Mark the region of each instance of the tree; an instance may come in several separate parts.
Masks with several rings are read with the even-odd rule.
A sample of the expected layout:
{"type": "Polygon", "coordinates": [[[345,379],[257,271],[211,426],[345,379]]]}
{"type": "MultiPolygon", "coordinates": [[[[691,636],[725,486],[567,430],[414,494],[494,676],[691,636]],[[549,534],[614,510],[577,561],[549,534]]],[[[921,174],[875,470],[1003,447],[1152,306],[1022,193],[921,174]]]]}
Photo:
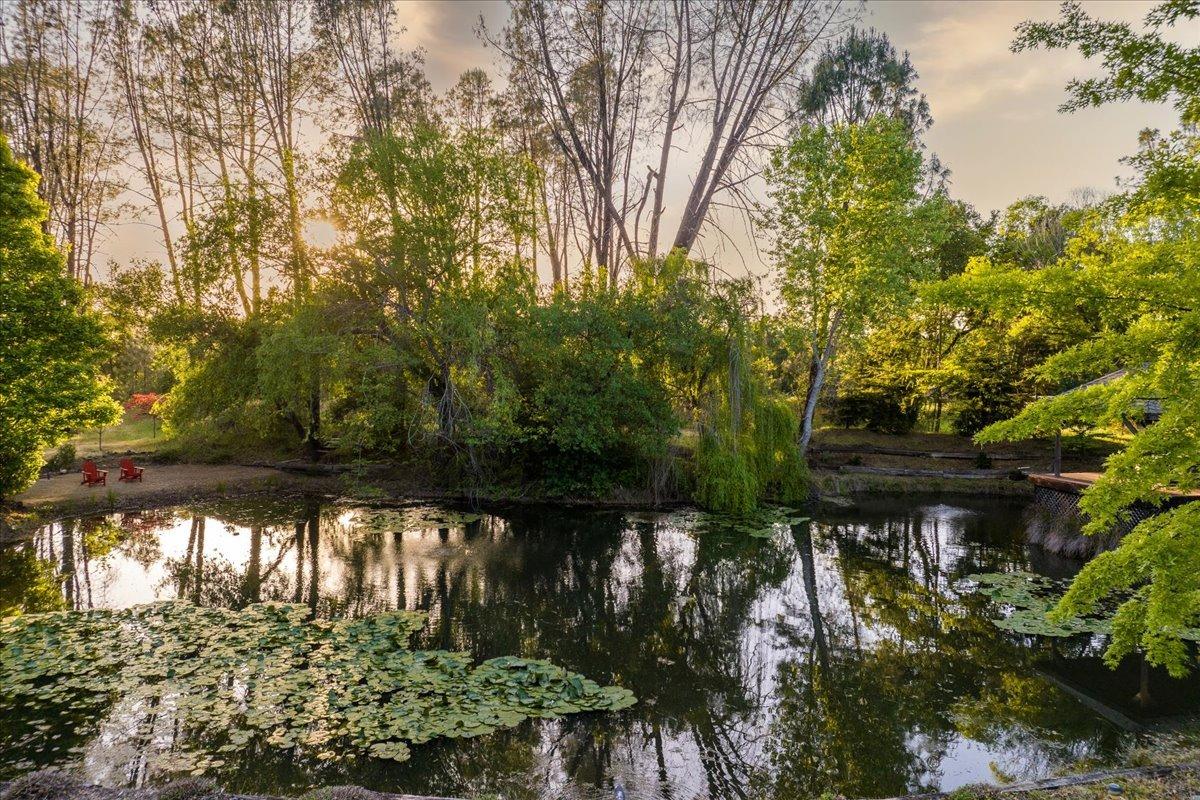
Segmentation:
{"type": "Polygon", "coordinates": [[[775,239],[773,254],[784,311],[808,359],[808,376],[799,443],[803,454],[811,438],[814,414],[830,365],[842,341],[859,336],[872,320],[892,312],[911,292],[913,283],[931,271],[934,260],[921,252],[926,235],[916,199],[922,160],[903,122],[877,117],[861,125],[805,126],[790,145],[776,152],[767,175],[774,208],[768,219],[775,239]]]}
{"type": "Polygon", "coordinates": [[[778,142],[788,115],[776,105],[812,45],[838,15],[838,4],[812,0],[749,3],[721,0],[693,3],[626,0],[611,2],[520,0],[513,4],[512,19],[497,43],[511,65],[510,83],[536,95],[532,106],[562,156],[570,178],[572,228],[580,235],[582,260],[604,268],[615,283],[623,266],[639,256],[658,256],[664,190],[670,158],[679,145],[674,136],[685,120],[694,119],[704,134],[696,146],[701,158],[669,249],[692,250],[715,202],[725,196],[744,206],[743,183],[758,170],[747,154],[778,142]],[[644,242],[640,233],[643,218],[648,232],[644,242]]]}
{"type": "Polygon", "coordinates": [[[37,174],[15,159],[5,137],[0,133],[0,242],[5,243],[0,249],[0,498],[19,492],[36,478],[44,450],[59,443],[75,428],[113,423],[119,416],[119,407],[107,394],[99,371],[105,348],[99,319],[86,309],[82,284],[65,273],[63,255],[43,229],[48,213],[45,203],[37,197],[37,174]]]}
{"type": "MultiPolygon", "coordinates": [[[[1184,492],[1200,488],[1200,345],[1195,334],[1200,320],[1200,206],[1200,136],[1196,129],[1200,80],[1200,49],[1187,50],[1164,39],[1159,27],[1200,17],[1200,7],[1192,0],[1170,0],[1155,7],[1146,17],[1150,30],[1136,34],[1128,25],[1093,20],[1075,4],[1065,4],[1059,23],[1024,23],[1014,48],[1078,46],[1085,55],[1104,59],[1105,76],[1071,83],[1067,110],[1127,98],[1175,102],[1184,125],[1173,133],[1143,132],[1139,152],[1128,160],[1138,176],[1125,194],[1112,198],[1096,211],[1056,264],[1033,272],[987,272],[975,277],[976,292],[1060,314],[1084,301],[1096,305],[1101,326],[1096,335],[1047,359],[1038,370],[1050,381],[1078,380],[1118,367],[1126,370],[1114,381],[1037,400],[1011,419],[989,427],[977,437],[981,442],[1044,435],[1081,421],[1096,425],[1116,424],[1148,398],[1161,398],[1160,421],[1137,431],[1124,449],[1108,459],[1104,473],[1079,499],[1087,520],[1085,532],[1102,534],[1124,519],[1132,503],[1163,504],[1165,488],[1184,492]]],[[[1053,613],[1058,619],[1094,611],[1102,599],[1119,601],[1106,658],[1114,666],[1123,656],[1141,650],[1150,664],[1164,665],[1176,676],[1186,672],[1193,658],[1180,633],[1200,620],[1200,504],[1190,503],[1161,512],[1134,527],[1114,550],[1100,554],[1083,568],[1053,613]]]]}
{"type": "Polygon", "coordinates": [[[37,190],[50,209],[44,227],[53,234],[64,251],[67,274],[88,284],[92,279],[93,258],[105,227],[118,211],[114,201],[124,188],[119,169],[124,145],[113,121],[103,112],[111,91],[111,76],[104,68],[103,54],[109,45],[109,29],[103,17],[103,5],[80,0],[20,0],[0,6],[0,128],[10,133],[12,149],[42,177],[37,190]]]}
{"type": "Polygon", "coordinates": [[[933,125],[927,98],[914,87],[918,74],[906,52],[900,57],[886,35],[872,28],[867,30],[852,27],[844,37],[825,46],[810,75],[802,81],[796,92],[796,111],[801,118],[813,124],[859,124],[879,115],[901,120],[917,139],[933,125]]]}
{"type": "Polygon", "coordinates": [[[1194,0],[1167,0],[1153,7],[1145,18],[1147,31],[1137,32],[1127,23],[1098,20],[1085,13],[1078,2],[1062,2],[1060,19],[1055,22],[1025,22],[1018,26],[1012,50],[1016,52],[1043,47],[1050,49],[1078,48],[1085,57],[1101,57],[1105,74],[1087,79],[1072,79],[1067,86],[1069,98],[1059,109],[1063,111],[1072,111],[1109,102],[1135,99],[1147,102],[1172,102],[1185,125],[1200,122],[1200,46],[1187,47],[1164,38],[1161,30],[1200,17],[1200,8],[1194,0]]]}

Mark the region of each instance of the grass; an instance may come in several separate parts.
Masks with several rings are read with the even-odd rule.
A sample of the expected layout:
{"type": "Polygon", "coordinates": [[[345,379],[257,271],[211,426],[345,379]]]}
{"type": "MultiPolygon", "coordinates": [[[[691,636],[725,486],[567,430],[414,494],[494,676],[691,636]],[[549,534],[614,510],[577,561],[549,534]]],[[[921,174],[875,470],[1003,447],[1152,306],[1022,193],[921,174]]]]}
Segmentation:
{"type": "Polygon", "coordinates": [[[814,487],[821,496],[841,496],[865,494],[908,494],[912,493],[978,496],[1028,496],[1032,494],[1032,484],[1026,481],[1003,478],[974,479],[883,475],[856,473],[844,473],[815,469],[812,474],[814,487]]]}
{"type": "MultiPolygon", "coordinates": [[[[1158,800],[1168,798],[1186,799],[1200,796],[1200,772],[1193,767],[1162,775],[1110,775],[1075,785],[1049,789],[1020,790],[986,786],[967,786],[949,793],[946,800],[1097,800],[1117,797],[1126,800],[1158,800]],[[1110,785],[1120,786],[1120,794],[1114,794],[1108,790],[1110,785]]],[[[1117,766],[1127,769],[1200,764],[1200,732],[1189,731],[1166,734],[1151,734],[1126,749],[1117,766]]],[[[1084,761],[1066,774],[1089,769],[1103,769],[1102,765],[1084,761]]]]}
{"type": "MultiPolygon", "coordinates": [[[[75,447],[78,458],[96,458],[107,453],[142,452],[152,452],[157,450],[163,441],[161,424],[149,417],[133,418],[127,413],[123,420],[114,427],[82,431],[67,441],[75,447]]],[[[46,453],[47,459],[54,451],[46,453]]]]}
{"type": "Polygon", "coordinates": [[[1120,777],[1062,788],[1003,793],[994,787],[964,787],[949,794],[947,800],[1039,800],[1095,800],[1117,798],[1128,800],[1163,800],[1167,798],[1179,798],[1183,800],[1200,794],[1200,774],[1194,771],[1179,771],[1162,777],[1120,777]],[[1120,787],[1120,794],[1113,794],[1108,788],[1110,783],[1120,787]]]}

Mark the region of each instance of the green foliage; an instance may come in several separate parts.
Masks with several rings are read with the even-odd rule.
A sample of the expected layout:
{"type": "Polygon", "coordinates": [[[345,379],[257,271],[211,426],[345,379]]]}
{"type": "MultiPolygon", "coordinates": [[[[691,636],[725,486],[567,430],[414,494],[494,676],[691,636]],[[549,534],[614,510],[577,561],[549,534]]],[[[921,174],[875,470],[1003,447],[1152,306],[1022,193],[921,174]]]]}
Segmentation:
{"type": "Polygon", "coordinates": [[[200,453],[208,452],[215,458],[250,447],[267,445],[274,441],[287,441],[288,430],[276,408],[263,398],[260,390],[257,353],[262,339],[263,328],[257,320],[240,321],[235,319],[198,318],[179,308],[177,317],[160,320],[160,326],[173,325],[177,340],[189,343],[181,351],[175,369],[177,384],[159,403],[164,435],[176,440],[176,445],[200,453]]]}
{"type": "Polygon", "coordinates": [[[914,86],[918,75],[906,52],[900,57],[886,35],[873,29],[863,30],[852,26],[847,34],[835,42],[826,44],[810,75],[804,78],[797,90],[796,108],[806,119],[823,124],[859,124],[877,115],[889,116],[901,121],[915,138],[926,131],[933,123],[927,100],[914,86]]]}
{"type": "Polygon", "coordinates": [[[811,438],[815,410],[832,363],[844,348],[858,344],[882,320],[897,318],[912,301],[916,282],[932,276],[938,267],[938,245],[946,238],[949,203],[920,203],[917,190],[923,159],[904,122],[877,116],[859,124],[802,128],[788,146],[775,153],[767,173],[769,194],[777,207],[768,220],[776,240],[773,250],[788,337],[808,364],[800,439],[802,450],[811,438]]]}
{"type": "MultiPolygon", "coordinates": [[[[1145,622],[1143,609],[1149,598],[1144,595],[1154,587],[1148,586],[1134,592],[1115,595],[1106,590],[1096,592],[1096,584],[1085,581],[1066,582],[1024,572],[979,574],[968,576],[965,580],[975,585],[975,590],[1001,605],[1005,612],[993,621],[998,628],[1015,633],[1053,637],[1065,637],[1083,634],[1110,635],[1112,643],[1105,655],[1107,663],[1115,669],[1124,654],[1138,648],[1145,622]]],[[[1173,656],[1181,662],[1186,659],[1187,642],[1200,642],[1200,628],[1189,625],[1194,620],[1184,608],[1177,613],[1174,626],[1159,632],[1165,646],[1176,651],[1173,656]]],[[[1111,551],[1096,557],[1113,559],[1119,551],[1111,551]]]]}
{"type": "Polygon", "coordinates": [[[423,613],[396,611],[353,621],[314,621],[304,605],[254,604],[239,612],[169,602],[116,611],[67,612],[20,616],[0,621],[0,706],[7,714],[18,705],[45,715],[41,725],[53,729],[59,706],[90,710],[100,719],[114,702],[171,702],[180,737],[168,748],[146,753],[155,772],[198,774],[221,767],[229,755],[254,747],[295,749],[319,760],[371,757],[406,761],[411,747],[440,737],[461,738],[479,736],[534,718],[556,718],[581,711],[620,710],[636,702],[628,690],[600,685],[547,662],[507,656],[491,659],[473,668],[466,653],[411,650],[408,639],[426,623],[423,613]]]}
{"type": "Polygon", "coordinates": [[[27,166],[16,161],[5,138],[0,134],[0,391],[0,499],[20,491],[36,479],[45,449],[61,442],[75,429],[116,422],[121,410],[108,393],[99,369],[107,348],[98,317],[86,308],[82,285],[66,275],[63,256],[42,228],[48,209],[36,194],[37,176],[27,166]]]}
{"type": "Polygon", "coordinates": [[[702,437],[696,455],[695,469],[696,473],[695,500],[703,507],[726,513],[742,515],[748,514],[757,508],[761,490],[759,479],[752,468],[750,460],[745,452],[723,444],[715,434],[707,434],[702,437]]]}
{"type": "MultiPolygon", "coordinates": [[[[1035,400],[1013,418],[984,429],[976,439],[983,442],[1042,434],[1074,425],[1108,426],[1138,414],[1148,398],[1162,403],[1160,421],[1138,431],[1124,450],[1109,458],[1104,474],[1081,496],[1080,507],[1087,518],[1085,533],[1105,533],[1124,518],[1132,502],[1161,505],[1165,492],[1200,489],[1200,309],[1193,301],[1200,293],[1200,134],[1188,125],[1171,134],[1144,133],[1138,153],[1127,161],[1137,173],[1129,191],[1108,201],[1092,213],[1057,263],[1034,271],[980,269],[969,289],[993,303],[1021,304],[1052,318],[1085,307],[1093,310],[1097,330],[1085,340],[1046,359],[1036,370],[1046,382],[1069,383],[1121,366],[1125,371],[1109,382],[1035,400]]],[[[1056,622],[1092,612],[1104,601],[1118,600],[1107,657],[1110,663],[1140,649],[1149,663],[1162,665],[1179,676],[1193,661],[1182,641],[1200,617],[1200,505],[1188,503],[1142,522],[1113,549],[1087,563],[1053,612],[1056,622]]],[[[1152,33],[1134,35],[1127,26],[1093,22],[1075,6],[1067,6],[1061,24],[1025,24],[1018,46],[1078,44],[1085,54],[1103,56],[1108,76],[1072,84],[1076,105],[1132,96],[1158,100],[1174,97],[1186,123],[1195,119],[1200,60],[1152,33]]],[[[1195,17],[1195,3],[1164,3],[1149,14],[1151,24],[1195,17]]]]}
{"type": "Polygon", "coordinates": [[[157,263],[135,262],[123,268],[112,267],[108,280],[92,288],[114,348],[105,366],[105,373],[113,380],[115,397],[127,397],[135,393],[162,392],[170,387],[171,375],[162,362],[162,346],[151,329],[152,322],[167,306],[166,280],[161,267],[157,263]]]}
{"type": "Polygon", "coordinates": [[[73,444],[66,442],[59,447],[54,456],[47,460],[46,467],[52,471],[69,470],[73,468],[76,460],[76,450],[73,444]]]}
{"type": "Polygon", "coordinates": [[[901,123],[877,117],[863,124],[802,128],[790,145],[774,155],[768,177],[777,211],[772,218],[776,241],[774,254],[780,268],[780,292],[790,312],[801,315],[806,329],[822,331],[834,325],[847,336],[861,331],[871,318],[892,312],[906,297],[913,280],[924,276],[930,263],[915,256],[922,231],[915,223],[914,204],[922,159],[901,123]]]}
{"type": "Polygon", "coordinates": [[[1200,122],[1200,46],[1187,47],[1163,37],[1163,29],[1186,24],[1200,16],[1200,9],[1194,0],[1166,0],[1153,7],[1145,16],[1147,31],[1137,32],[1127,23],[1102,21],[1089,16],[1077,2],[1065,2],[1058,22],[1024,22],[1017,29],[1018,36],[1013,44],[1014,51],[1038,48],[1061,49],[1076,47],[1087,57],[1099,56],[1103,62],[1103,74],[1097,77],[1071,80],[1067,87],[1070,98],[1061,108],[1066,111],[1117,101],[1135,99],[1147,102],[1172,101],[1185,125],[1200,122]]]}
{"type": "Polygon", "coordinates": [[[765,498],[784,503],[799,503],[808,500],[811,491],[808,467],[799,452],[796,415],[780,397],[762,396],[761,390],[751,387],[736,430],[730,421],[728,408],[718,416],[717,425],[702,434],[695,458],[695,500],[705,508],[726,514],[750,515],[765,498]]]}
{"type": "Polygon", "coordinates": [[[534,312],[534,325],[518,355],[520,367],[514,376],[519,395],[529,398],[519,416],[535,458],[542,459],[547,479],[556,490],[601,492],[620,482],[628,484],[639,468],[665,453],[670,439],[680,428],[667,386],[654,369],[658,360],[652,305],[634,292],[599,292],[574,300],[561,292],[534,312]]]}

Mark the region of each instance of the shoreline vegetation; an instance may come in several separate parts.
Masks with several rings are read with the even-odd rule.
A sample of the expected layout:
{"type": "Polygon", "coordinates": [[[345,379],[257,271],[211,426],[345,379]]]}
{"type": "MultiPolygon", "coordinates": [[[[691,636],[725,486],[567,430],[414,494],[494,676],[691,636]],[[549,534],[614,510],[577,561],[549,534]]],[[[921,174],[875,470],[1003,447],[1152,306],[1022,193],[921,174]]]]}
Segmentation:
{"type": "MultiPolygon", "coordinates": [[[[884,799],[848,798],[838,795],[823,795],[812,800],[1002,800],[1096,800],[1116,796],[1134,800],[1155,800],[1190,797],[1200,791],[1200,762],[1094,770],[1004,786],[964,786],[952,791],[903,795],[884,799]]],[[[29,774],[12,782],[0,783],[0,800],[453,800],[457,799],[373,791],[357,786],[321,787],[290,798],[274,795],[229,793],[221,790],[214,781],[203,779],[182,779],[157,788],[117,789],[89,785],[58,773],[43,771],[29,774]]]]}
{"type": "MultiPolygon", "coordinates": [[[[331,456],[315,462],[304,458],[199,463],[182,459],[157,439],[140,452],[118,449],[145,426],[137,420],[117,426],[106,438],[119,444],[110,450],[88,449],[85,443],[98,441],[97,431],[82,433],[70,441],[78,456],[69,467],[45,468],[33,486],[0,507],[0,543],[20,536],[34,527],[67,516],[161,507],[203,500],[282,492],[384,506],[437,501],[454,505],[554,505],[601,509],[666,509],[696,504],[683,492],[655,496],[647,489],[617,489],[603,495],[552,494],[523,487],[497,487],[473,492],[411,479],[422,470],[402,463],[344,461],[331,456]],[[120,458],[129,456],[149,468],[144,482],[88,487],[79,484],[78,469],[84,455],[115,476],[120,458]]],[[[989,446],[985,453],[968,438],[949,434],[888,434],[823,427],[815,433],[810,452],[809,501],[851,506],[857,496],[907,494],[995,497],[1030,497],[1033,489],[1021,471],[1049,469],[1053,457],[1052,442],[1038,440],[989,446]]],[[[1116,446],[1109,439],[1080,436],[1067,443],[1063,469],[1095,469],[1116,446]]],[[[681,449],[676,457],[684,460],[691,454],[681,449]]]]}
{"type": "MultiPolygon", "coordinates": [[[[98,487],[80,486],[75,469],[60,473],[47,470],[31,488],[11,500],[2,517],[12,531],[23,531],[64,516],[167,506],[209,499],[282,492],[313,495],[381,506],[425,502],[492,506],[553,504],[596,509],[671,508],[695,504],[683,493],[654,497],[649,491],[617,490],[601,496],[550,494],[502,487],[470,493],[446,486],[422,484],[410,478],[417,471],[402,464],[303,460],[208,463],[178,462],[151,449],[140,453],[114,452],[89,455],[102,468],[115,475],[118,460],[127,454],[148,467],[146,481],[98,487]]],[[[813,440],[810,501],[848,506],[858,495],[919,494],[963,496],[1032,496],[1032,487],[1017,469],[1045,469],[1051,456],[1048,443],[1035,441],[989,449],[986,470],[974,465],[970,439],[949,435],[894,436],[836,429],[820,429],[813,440]]],[[[1076,468],[1093,467],[1110,447],[1105,441],[1082,440],[1067,463],[1076,468]]],[[[0,543],[7,537],[0,529],[0,543]]]]}

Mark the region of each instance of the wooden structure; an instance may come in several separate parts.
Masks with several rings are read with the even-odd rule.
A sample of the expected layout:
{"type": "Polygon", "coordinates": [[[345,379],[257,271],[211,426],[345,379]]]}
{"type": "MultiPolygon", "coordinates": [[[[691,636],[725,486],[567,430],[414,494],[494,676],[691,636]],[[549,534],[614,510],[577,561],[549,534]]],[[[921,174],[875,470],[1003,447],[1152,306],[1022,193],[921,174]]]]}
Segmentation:
{"type": "Polygon", "coordinates": [[[119,462],[120,470],[119,481],[136,481],[141,482],[144,474],[144,468],[135,466],[133,460],[129,458],[124,458],[119,462]]]}
{"type": "Polygon", "coordinates": [[[1027,540],[1057,554],[1076,558],[1092,556],[1101,551],[1115,547],[1121,538],[1141,522],[1154,515],[1187,502],[1200,500],[1200,490],[1180,491],[1165,487],[1161,491],[1165,498],[1161,504],[1135,503],[1127,509],[1127,518],[1107,535],[1085,536],[1081,531],[1084,519],[1079,507],[1079,496],[1100,477],[1098,472],[1070,472],[1057,474],[1047,473],[1032,473],[1027,477],[1034,486],[1034,500],[1026,519],[1027,540]]]}
{"type": "Polygon", "coordinates": [[[94,462],[88,460],[83,463],[82,470],[82,478],[81,485],[93,486],[94,485],[106,485],[107,470],[99,470],[94,462]]]}
{"type": "MultiPolygon", "coordinates": [[[[1137,417],[1129,414],[1122,414],[1121,419],[1122,423],[1131,434],[1136,434],[1140,428],[1158,421],[1162,412],[1161,398],[1154,397],[1136,398],[1134,404],[1139,413],[1137,417]]],[[[1082,389],[1111,383],[1126,376],[1127,370],[1122,368],[1061,392],[1057,396],[1065,395],[1082,389]]],[[[1054,476],[1061,475],[1062,453],[1061,429],[1055,432],[1053,471],[1054,476]]]]}

